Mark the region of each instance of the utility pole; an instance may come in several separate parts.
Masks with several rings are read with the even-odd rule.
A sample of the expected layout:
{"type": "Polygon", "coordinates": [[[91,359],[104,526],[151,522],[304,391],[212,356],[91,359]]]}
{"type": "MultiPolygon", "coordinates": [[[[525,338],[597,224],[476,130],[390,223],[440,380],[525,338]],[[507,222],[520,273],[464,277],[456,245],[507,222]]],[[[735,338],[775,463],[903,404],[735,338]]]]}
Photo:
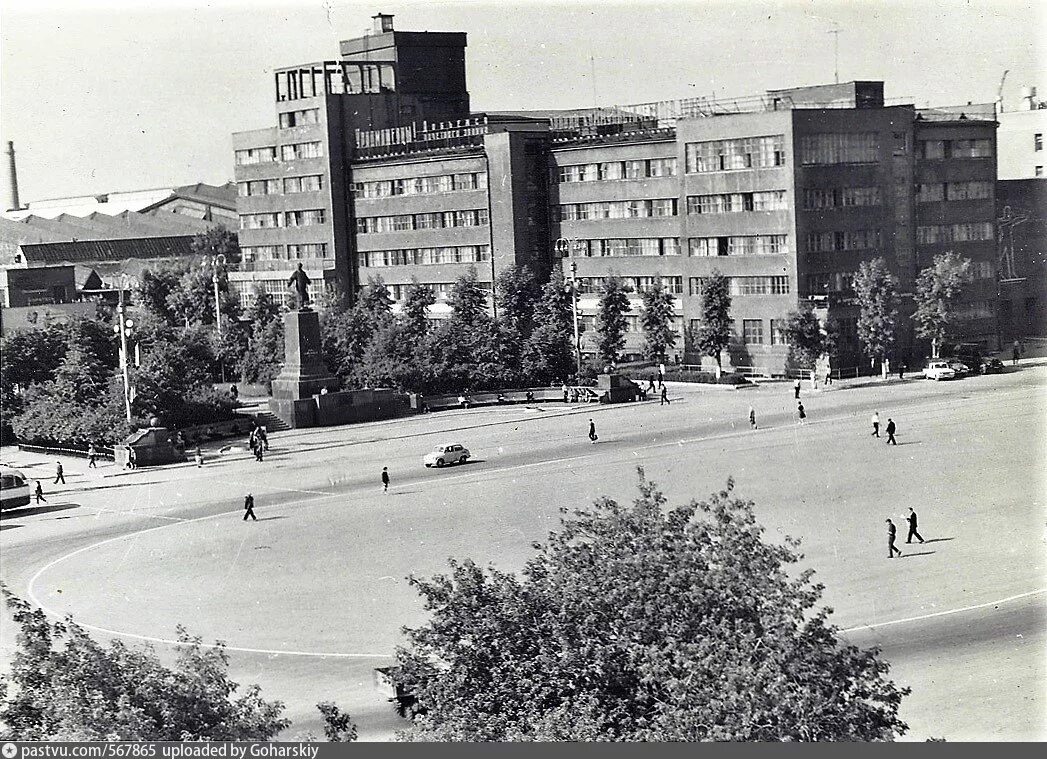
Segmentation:
{"type": "Polygon", "coordinates": [[[834,25],[835,28],[829,31],[828,33],[834,35],[834,79],[836,84],[839,84],[839,62],[838,49],[839,35],[842,30],[838,25],[834,25]]]}
{"type": "Polygon", "coordinates": [[[118,315],[118,322],[114,327],[114,331],[118,334],[120,341],[120,363],[122,372],[123,390],[126,420],[129,424],[132,419],[130,397],[129,368],[128,370],[129,359],[127,339],[133,326],[133,321],[126,318],[125,294],[126,276],[122,276],[119,293],[119,299],[117,311],[118,315]]]}

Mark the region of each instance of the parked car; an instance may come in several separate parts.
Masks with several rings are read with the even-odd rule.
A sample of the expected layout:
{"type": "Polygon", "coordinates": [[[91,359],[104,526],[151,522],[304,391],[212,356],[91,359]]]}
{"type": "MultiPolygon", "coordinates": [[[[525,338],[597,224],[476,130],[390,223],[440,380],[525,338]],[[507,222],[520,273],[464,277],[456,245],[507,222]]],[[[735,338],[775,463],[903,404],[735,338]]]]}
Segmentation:
{"type": "Polygon", "coordinates": [[[971,374],[971,370],[969,366],[961,361],[955,359],[948,361],[948,365],[954,372],[956,377],[959,378],[965,377],[971,374]]]}
{"type": "Polygon", "coordinates": [[[465,463],[468,459],[470,455],[470,451],[460,444],[452,444],[450,445],[438,445],[430,452],[424,456],[423,462],[426,467],[430,467],[434,466],[439,467],[456,463],[465,463]]]}
{"type": "Polygon", "coordinates": [[[1005,372],[1005,365],[999,358],[992,358],[986,360],[981,367],[981,372],[984,374],[997,374],[1005,372]]]}
{"type": "Polygon", "coordinates": [[[927,379],[941,380],[946,379],[953,379],[956,375],[955,371],[950,367],[949,362],[942,360],[934,360],[929,362],[927,366],[923,371],[923,377],[927,379]]]}

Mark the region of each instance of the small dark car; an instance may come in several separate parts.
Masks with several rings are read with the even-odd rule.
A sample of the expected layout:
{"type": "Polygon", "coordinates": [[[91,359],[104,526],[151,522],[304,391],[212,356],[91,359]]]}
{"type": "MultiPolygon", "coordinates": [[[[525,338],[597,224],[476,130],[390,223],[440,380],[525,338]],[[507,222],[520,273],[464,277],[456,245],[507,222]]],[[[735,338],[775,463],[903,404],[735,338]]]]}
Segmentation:
{"type": "Polygon", "coordinates": [[[1005,372],[1005,365],[999,358],[992,358],[986,360],[982,365],[981,370],[983,374],[999,374],[1005,372]]]}

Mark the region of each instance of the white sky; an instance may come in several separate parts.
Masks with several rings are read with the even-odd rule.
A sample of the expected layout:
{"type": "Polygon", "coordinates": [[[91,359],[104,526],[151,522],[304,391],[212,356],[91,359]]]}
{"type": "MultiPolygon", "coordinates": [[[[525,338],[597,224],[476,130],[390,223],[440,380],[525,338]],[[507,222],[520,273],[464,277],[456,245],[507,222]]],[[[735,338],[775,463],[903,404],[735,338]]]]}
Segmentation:
{"type": "Polygon", "coordinates": [[[1009,69],[1004,98],[1013,103],[1020,85],[1039,85],[1041,97],[1047,96],[1047,3],[1042,0],[867,0],[676,0],[669,2],[430,0],[221,0],[127,0],[115,1],[0,0],[0,134],[16,143],[21,200],[208,181],[219,184],[232,178],[231,132],[274,124],[271,71],[278,67],[338,57],[338,40],[361,36],[374,12],[394,13],[397,30],[467,31],[467,75],[473,110],[587,107],[597,100],[605,106],[702,95],[743,96],[771,89],[833,81],[833,27],[838,24],[840,80],[883,79],[887,98],[910,97],[918,106],[993,101],[1004,69],[1009,69]]]}

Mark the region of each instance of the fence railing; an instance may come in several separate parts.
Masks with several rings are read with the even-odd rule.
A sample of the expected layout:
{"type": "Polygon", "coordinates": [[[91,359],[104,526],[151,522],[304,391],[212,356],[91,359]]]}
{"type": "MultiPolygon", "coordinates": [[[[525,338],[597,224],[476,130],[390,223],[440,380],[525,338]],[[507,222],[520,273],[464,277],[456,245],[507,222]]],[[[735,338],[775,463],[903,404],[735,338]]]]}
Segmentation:
{"type": "MultiPolygon", "coordinates": [[[[71,448],[42,446],[33,445],[18,443],[17,447],[23,451],[54,454],[88,459],[88,450],[71,448]]],[[[95,448],[98,458],[114,459],[114,448],[106,446],[98,446],[95,448]]]]}

